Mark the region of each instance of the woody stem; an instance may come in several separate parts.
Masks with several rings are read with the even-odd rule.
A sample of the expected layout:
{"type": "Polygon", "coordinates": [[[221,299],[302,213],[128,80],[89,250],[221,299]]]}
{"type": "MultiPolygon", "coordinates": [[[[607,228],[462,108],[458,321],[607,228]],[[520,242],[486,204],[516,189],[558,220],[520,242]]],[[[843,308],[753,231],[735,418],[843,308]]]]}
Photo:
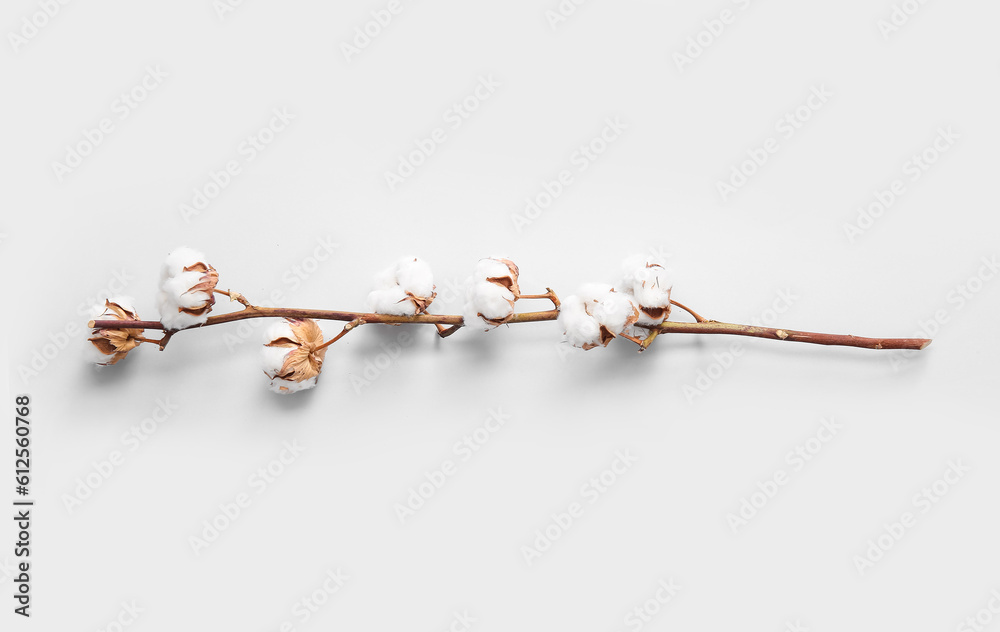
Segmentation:
{"type": "Polygon", "coordinates": [[[788,329],[761,327],[712,321],[689,323],[667,321],[657,326],[646,327],[657,330],[661,333],[689,333],[734,335],[754,337],[783,341],[835,346],[846,346],[871,349],[920,350],[927,347],[932,341],[931,339],[911,338],[873,338],[850,335],[807,332],[788,329]]]}
{"type": "MultiPolygon", "coordinates": [[[[826,345],[847,346],[872,349],[892,349],[921,350],[931,343],[931,339],[911,338],[870,338],[847,335],[818,333],[708,321],[691,323],[667,321],[659,325],[642,326],[649,330],[661,333],[720,334],[765,338],[774,340],[826,345]]],[[[247,319],[268,317],[348,321],[361,320],[368,324],[429,324],[461,327],[465,325],[461,315],[422,314],[414,316],[398,316],[358,312],[305,309],[256,307],[251,309],[209,317],[205,324],[186,329],[194,329],[247,319]]],[[[88,322],[88,328],[107,329],[140,328],[145,329],[165,329],[161,322],[155,321],[121,320],[97,320],[88,322]]],[[[556,309],[515,314],[507,324],[549,321],[556,320],[560,311],[556,309]]],[[[171,335],[177,331],[166,331],[167,335],[171,335]]]]}

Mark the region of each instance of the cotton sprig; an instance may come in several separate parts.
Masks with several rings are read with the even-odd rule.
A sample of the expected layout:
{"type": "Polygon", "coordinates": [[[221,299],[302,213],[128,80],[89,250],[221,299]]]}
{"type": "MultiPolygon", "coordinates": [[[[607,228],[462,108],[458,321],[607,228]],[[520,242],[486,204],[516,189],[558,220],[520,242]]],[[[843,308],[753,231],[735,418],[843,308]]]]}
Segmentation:
{"type": "Polygon", "coordinates": [[[141,321],[130,298],[114,297],[93,308],[87,339],[88,359],[102,368],[119,362],[143,343],[151,343],[163,350],[172,336],[184,330],[256,318],[280,318],[266,330],[260,360],[271,390],[285,394],[311,389],[317,384],[329,346],[351,331],[365,324],[435,324],[441,337],[447,337],[464,326],[485,331],[517,323],[557,321],[567,344],[587,350],[606,346],[618,337],[635,343],[642,352],[662,333],[728,334],[788,341],[879,349],[921,350],[932,341],[918,338],[864,338],[846,335],[814,333],[710,321],[672,298],[673,277],[662,261],[643,256],[627,259],[618,285],[587,283],[562,302],[549,287],[544,294],[522,294],[519,266],[505,256],[480,259],[473,267],[462,315],[440,315],[427,312],[436,295],[430,265],[416,257],[404,257],[375,277],[376,288],[368,296],[369,313],[255,306],[239,292],[218,289],[219,274],[199,251],[180,247],[169,254],[163,266],[157,299],[160,321],[141,321]],[[242,310],[212,315],[216,293],[242,304],[242,310]],[[515,311],[520,300],[543,299],[551,302],[553,308],[541,311],[515,311]],[[319,320],[347,321],[341,332],[325,342],[319,320]],[[670,321],[673,306],[687,312],[696,322],[670,321]],[[154,340],[144,337],[148,330],[162,330],[162,338],[154,340]]]}

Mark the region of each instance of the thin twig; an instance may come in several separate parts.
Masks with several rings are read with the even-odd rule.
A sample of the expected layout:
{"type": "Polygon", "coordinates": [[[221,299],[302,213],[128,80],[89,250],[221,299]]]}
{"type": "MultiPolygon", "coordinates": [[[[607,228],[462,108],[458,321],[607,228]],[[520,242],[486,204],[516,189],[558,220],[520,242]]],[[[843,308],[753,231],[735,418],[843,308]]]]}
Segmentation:
{"type": "Polygon", "coordinates": [[[550,288],[546,288],[546,294],[530,295],[526,295],[522,294],[518,296],[518,300],[525,299],[547,299],[552,301],[554,309],[558,309],[560,305],[560,302],[555,292],[550,288]]]}
{"type": "Polygon", "coordinates": [[[224,295],[230,298],[231,301],[236,301],[242,304],[245,308],[249,309],[251,308],[256,309],[241,293],[231,290],[226,290],[214,289],[213,291],[218,294],[224,295]]]}
{"type": "Polygon", "coordinates": [[[682,309],[691,315],[698,322],[707,322],[707,320],[691,309],[680,303],[671,299],[670,302],[673,305],[678,307],[682,309]]]}
{"type": "Polygon", "coordinates": [[[454,333],[463,326],[458,324],[447,327],[441,324],[435,324],[439,337],[444,338],[448,337],[454,333]]]}
{"type": "Polygon", "coordinates": [[[660,329],[654,329],[650,331],[645,339],[643,339],[639,346],[639,351],[640,353],[648,349],[651,344],[660,333],[660,329]]]}
{"type": "Polygon", "coordinates": [[[314,353],[331,345],[336,342],[352,330],[366,322],[363,318],[358,318],[346,324],[341,332],[331,339],[318,347],[314,351],[314,353]]]}

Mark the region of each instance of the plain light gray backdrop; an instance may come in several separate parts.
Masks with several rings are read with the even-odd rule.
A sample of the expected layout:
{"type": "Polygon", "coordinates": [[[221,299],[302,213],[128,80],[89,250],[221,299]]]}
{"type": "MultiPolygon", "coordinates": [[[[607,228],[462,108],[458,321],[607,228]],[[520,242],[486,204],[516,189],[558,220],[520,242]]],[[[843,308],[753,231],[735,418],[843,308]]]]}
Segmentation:
{"type": "Polygon", "coordinates": [[[0,575],[4,625],[16,629],[115,629],[142,609],[127,630],[198,629],[459,629],[466,612],[475,630],[752,629],[958,629],[969,616],[994,630],[1000,577],[996,392],[998,289],[990,264],[1000,252],[994,185],[998,163],[997,6],[986,2],[615,2],[397,3],[246,2],[229,12],[212,2],[66,4],[18,0],[5,5],[2,261],[5,272],[6,411],[2,441],[3,503],[13,500],[12,397],[27,392],[33,401],[33,614],[29,622],[12,615],[13,525],[3,520],[0,575]],[[143,317],[153,317],[160,262],[178,244],[202,249],[221,274],[220,286],[285,306],[360,310],[374,274],[402,254],[423,256],[436,270],[439,312],[461,309],[456,290],[481,255],[506,254],[520,264],[523,291],[571,293],[583,281],[615,282],[620,261],[633,252],[661,252],[677,272],[673,297],[718,320],[872,336],[910,336],[934,329],[934,345],[917,355],[720,337],[664,336],[642,357],[624,340],[602,350],[567,353],[552,322],[436,339],[431,328],[362,328],[331,347],[318,389],[286,399],[267,392],[256,358],[261,328],[229,326],[179,334],[162,354],[146,347],[99,376],[81,363],[82,305],[123,284],[143,317]],[[400,521],[396,508],[448,461],[455,470],[411,518],[400,521]],[[619,450],[637,459],[600,492],[589,481],[614,464],[619,450]],[[208,547],[195,551],[191,541],[213,520],[226,526],[208,547]],[[473,456],[453,446],[467,435],[490,438],[473,456]],[[402,161],[421,163],[400,182],[386,182],[402,161]],[[524,547],[544,546],[536,532],[555,541],[529,565],[524,547]],[[242,495],[250,500],[235,519],[217,517],[242,495]],[[480,429],[497,409],[507,421],[494,432],[480,429]],[[950,462],[970,470],[941,483],[950,462]],[[146,424],[162,401],[172,412],[146,424]],[[198,191],[213,199],[192,214],[198,191]],[[527,197],[546,207],[525,214],[527,197]],[[271,465],[271,483],[254,473],[271,465]]]}

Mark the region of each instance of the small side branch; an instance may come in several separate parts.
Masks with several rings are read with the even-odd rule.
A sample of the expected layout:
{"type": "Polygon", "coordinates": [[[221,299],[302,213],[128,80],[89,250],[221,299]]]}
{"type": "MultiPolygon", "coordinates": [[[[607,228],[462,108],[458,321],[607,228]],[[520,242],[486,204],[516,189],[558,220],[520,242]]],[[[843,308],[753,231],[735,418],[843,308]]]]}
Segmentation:
{"type": "Polygon", "coordinates": [[[314,352],[321,350],[333,344],[346,335],[350,331],[366,322],[363,318],[358,318],[346,324],[341,332],[333,338],[316,348],[314,352]]]}
{"type": "Polygon", "coordinates": [[[458,324],[447,327],[441,324],[435,324],[439,337],[444,338],[448,337],[460,329],[464,325],[458,325],[458,324]]]}
{"type": "Polygon", "coordinates": [[[697,313],[679,302],[671,299],[670,302],[671,304],[680,308],[685,311],[693,317],[698,322],[708,322],[708,320],[701,316],[697,313]]]}
{"type": "Polygon", "coordinates": [[[518,298],[518,300],[525,299],[549,299],[553,304],[554,309],[558,310],[560,306],[560,302],[554,290],[550,288],[546,288],[546,294],[528,295],[521,294],[518,298]]]}
{"type": "Polygon", "coordinates": [[[257,309],[240,293],[233,290],[223,290],[215,289],[214,292],[229,297],[231,301],[236,301],[243,305],[245,309],[257,309]]]}
{"type": "Polygon", "coordinates": [[[639,353],[644,351],[649,348],[649,347],[658,335],[659,335],[660,331],[658,328],[653,330],[649,331],[648,335],[643,339],[639,345],[639,353]]]}

